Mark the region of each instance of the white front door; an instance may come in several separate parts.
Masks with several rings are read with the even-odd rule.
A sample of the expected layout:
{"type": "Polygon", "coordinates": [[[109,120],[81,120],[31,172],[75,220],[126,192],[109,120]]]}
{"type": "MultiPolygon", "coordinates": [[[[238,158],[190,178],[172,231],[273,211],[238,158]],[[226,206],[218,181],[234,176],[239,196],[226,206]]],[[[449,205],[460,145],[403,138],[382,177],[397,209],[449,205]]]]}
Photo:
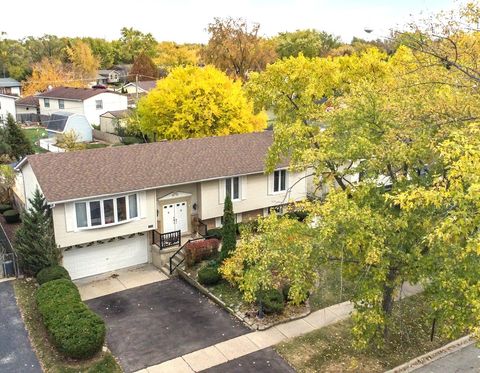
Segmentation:
{"type": "Polygon", "coordinates": [[[187,202],[176,202],[171,204],[165,205],[163,207],[163,225],[164,233],[171,232],[179,230],[183,233],[188,231],[187,208],[187,202]]]}

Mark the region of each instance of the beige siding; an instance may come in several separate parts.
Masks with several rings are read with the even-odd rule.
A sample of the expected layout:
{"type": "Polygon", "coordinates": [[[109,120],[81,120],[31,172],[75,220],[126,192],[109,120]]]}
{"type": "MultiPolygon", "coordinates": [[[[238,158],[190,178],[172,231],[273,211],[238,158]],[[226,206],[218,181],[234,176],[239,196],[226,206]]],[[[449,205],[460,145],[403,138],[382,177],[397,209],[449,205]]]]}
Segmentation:
{"type": "Polygon", "coordinates": [[[37,188],[41,191],[40,185],[39,184],[30,164],[28,162],[22,167],[21,172],[17,172],[15,187],[15,192],[19,197],[25,204],[25,208],[28,209],[29,207],[28,199],[32,198],[34,193],[37,188]]]}
{"type": "MultiPolygon", "coordinates": [[[[235,213],[241,213],[304,199],[307,195],[307,187],[305,178],[306,172],[294,173],[289,172],[287,179],[287,192],[291,186],[291,191],[287,196],[285,192],[277,193],[271,193],[271,175],[258,174],[241,177],[241,201],[233,201],[233,208],[235,213]]],[[[222,180],[215,180],[201,183],[201,208],[200,218],[203,220],[218,217],[223,215],[224,185],[222,180]]]]}
{"type": "Polygon", "coordinates": [[[73,203],[57,204],[53,209],[53,218],[56,243],[61,247],[66,247],[78,244],[81,244],[98,240],[103,240],[124,235],[147,231],[156,228],[156,212],[155,191],[148,191],[144,192],[139,192],[139,201],[140,215],[139,219],[109,227],[79,230],[74,231],[75,221],[75,212],[73,203]]]}

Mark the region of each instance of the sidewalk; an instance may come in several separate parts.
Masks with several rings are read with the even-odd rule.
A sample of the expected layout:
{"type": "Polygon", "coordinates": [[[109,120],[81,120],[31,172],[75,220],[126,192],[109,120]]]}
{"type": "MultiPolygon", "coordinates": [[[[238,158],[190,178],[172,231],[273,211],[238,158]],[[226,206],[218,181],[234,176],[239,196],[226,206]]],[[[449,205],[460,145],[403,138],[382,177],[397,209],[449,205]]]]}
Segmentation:
{"type": "Polygon", "coordinates": [[[193,352],[162,363],[136,372],[137,373],[170,373],[196,372],[216,366],[226,362],[249,354],[277,344],[288,339],[296,337],[348,318],[353,309],[352,302],[344,302],[314,312],[304,318],[278,325],[263,331],[255,331],[193,352]]]}

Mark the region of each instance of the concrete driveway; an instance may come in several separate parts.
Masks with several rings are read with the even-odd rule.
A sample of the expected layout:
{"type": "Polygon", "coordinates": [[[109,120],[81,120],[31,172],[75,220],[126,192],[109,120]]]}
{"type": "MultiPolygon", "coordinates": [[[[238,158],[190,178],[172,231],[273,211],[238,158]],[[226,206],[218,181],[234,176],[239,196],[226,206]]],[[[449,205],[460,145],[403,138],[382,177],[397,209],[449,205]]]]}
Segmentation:
{"type": "Polygon", "coordinates": [[[451,353],[420,368],[413,371],[415,373],[434,373],[438,372],[447,373],[469,373],[480,372],[480,349],[473,344],[471,344],[455,352],[451,353]]]}
{"type": "Polygon", "coordinates": [[[167,280],[123,291],[87,301],[90,308],[102,316],[107,323],[107,344],[120,363],[125,372],[133,372],[244,334],[250,331],[243,324],[215,305],[193,288],[177,278],[167,280]]]}
{"type": "Polygon", "coordinates": [[[26,329],[17,306],[13,288],[12,281],[0,282],[0,372],[5,373],[41,373],[42,371],[36,355],[31,346],[26,329]]]}

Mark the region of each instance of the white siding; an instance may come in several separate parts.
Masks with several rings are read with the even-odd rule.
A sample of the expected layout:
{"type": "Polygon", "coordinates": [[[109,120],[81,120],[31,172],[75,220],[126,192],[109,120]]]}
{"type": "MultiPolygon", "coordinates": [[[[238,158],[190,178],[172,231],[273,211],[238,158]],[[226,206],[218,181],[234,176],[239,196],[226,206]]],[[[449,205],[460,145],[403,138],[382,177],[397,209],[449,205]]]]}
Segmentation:
{"type": "Polygon", "coordinates": [[[127,96],[121,95],[119,94],[106,92],[106,93],[99,94],[84,101],[84,113],[91,125],[100,125],[100,115],[101,115],[109,111],[126,110],[128,102],[127,96]],[[102,100],[102,108],[97,110],[96,106],[96,100],[102,100]]]}
{"type": "Polygon", "coordinates": [[[16,194],[20,197],[21,200],[25,202],[25,207],[27,210],[30,206],[28,200],[32,198],[34,193],[37,188],[41,191],[41,189],[36,177],[30,164],[27,163],[22,167],[21,172],[17,173],[15,189],[16,194]]]}
{"type": "Polygon", "coordinates": [[[93,138],[92,135],[92,128],[85,116],[81,115],[73,115],[68,118],[68,120],[65,126],[64,132],[73,131],[78,135],[78,142],[91,142],[93,138]]]}
{"type": "Polygon", "coordinates": [[[15,98],[6,96],[0,95],[0,120],[6,120],[7,116],[10,113],[15,119],[16,117],[15,98]]]}
{"type": "Polygon", "coordinates": [[[40,114],[49,116],[54,113],[59,111],[68,112],[76,114],[84,114],[83,101],[64,100],[64,109],[59,108],[59,100],[50,98],[49,101],[49,107],[45,107],[45,98],[39,98],[40,108],[40,114]]]}

